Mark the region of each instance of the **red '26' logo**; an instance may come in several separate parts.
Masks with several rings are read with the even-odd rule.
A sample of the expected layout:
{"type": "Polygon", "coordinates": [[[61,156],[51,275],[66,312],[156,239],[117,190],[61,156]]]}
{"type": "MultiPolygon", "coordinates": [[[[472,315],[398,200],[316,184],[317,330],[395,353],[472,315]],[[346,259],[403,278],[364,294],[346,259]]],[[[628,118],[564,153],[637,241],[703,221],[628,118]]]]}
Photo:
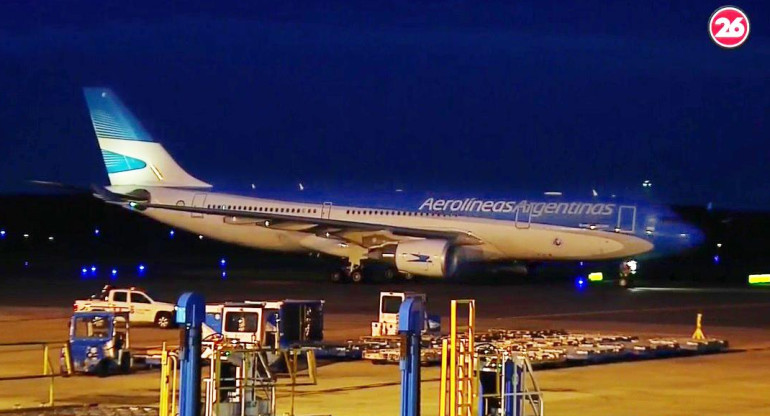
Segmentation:
{"type": "Polygon", "coordinates": [[[735,48],[743,44],[748,37],[750,28],[748,17],[742,10],[732,6],[723,6],[714,12],[709,20],[709,32],[712,39],[719,46],[730,49],[735,48]]]}

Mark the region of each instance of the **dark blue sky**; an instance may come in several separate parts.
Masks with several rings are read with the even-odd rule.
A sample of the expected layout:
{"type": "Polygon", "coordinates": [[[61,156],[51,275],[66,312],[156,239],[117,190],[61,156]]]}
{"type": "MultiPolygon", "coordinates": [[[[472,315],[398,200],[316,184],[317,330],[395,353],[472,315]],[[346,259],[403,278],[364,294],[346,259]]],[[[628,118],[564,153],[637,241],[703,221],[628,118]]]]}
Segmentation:
{"type": "Polygon", "coordinates": [[[666,201],[757,208],[770,204],[768,112],[770,105],[770,47],[768,6],[758,2],[736,2],[751,18],[751,36],[741,49],[726,52],[713,44],[707,33],[707,20],[719,2],[512,2],[457,2],[389,4],[273,2],[262,7],[218,4],[177,9],[167,6],[101,2],[38,2],[44,6],[29,6],[24,2],[4,2],[0,7],[0,151],[0,192],[29,191],[25,179],[48,179],[78,184],[107,183],[80,87],[87,85],[111,86],[184,167],[198,177],[233,190],[250,185],[293,188],[298,180],[311,187],[393,187],[424,190],[565,190],[588,195],[592,187],[606,193],[639,188],[643,179],[652,179],[657,196],[666,201]]]}

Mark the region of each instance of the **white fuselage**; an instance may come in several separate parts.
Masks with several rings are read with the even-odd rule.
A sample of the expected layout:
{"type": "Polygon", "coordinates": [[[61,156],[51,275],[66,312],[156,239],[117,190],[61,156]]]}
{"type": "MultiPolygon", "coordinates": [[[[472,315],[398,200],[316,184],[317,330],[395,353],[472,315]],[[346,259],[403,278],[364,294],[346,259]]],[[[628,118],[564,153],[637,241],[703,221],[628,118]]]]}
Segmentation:
{"type": "MultiPolygon", "coordinates": [[[[162,223],[210,238],[254,248],[287,252],[320,252],[341,257],[363,255],[367,250],[307,231],[312,227],[305,223],[284,223],[279,227],[266,226],[263,221],[241,217],[237,214],[246,212],[252,215],[261,212],[306,218],[320,218],[370,224],[388,225],[438,231],[455,231],[470,234],[484,243],[474,246],[479,260],[597,260],[630,257],[651,250],[653,246],[651,242],[631,234],[531,223],[524,227],[514,221],[439,214],[413,211],[409,212],[367,207],[339,206],[328,202],[321,204],[302,203],[258,198],[211,192],[159,187],[142,187],[151,193],[151,203],[193,207],[225,209],[233,215],[212,215],[151,208],[139,212],[162,223]]],[[[111,186],[110,191],[121,193],[132,191],[134,186],[111,186]]]]}

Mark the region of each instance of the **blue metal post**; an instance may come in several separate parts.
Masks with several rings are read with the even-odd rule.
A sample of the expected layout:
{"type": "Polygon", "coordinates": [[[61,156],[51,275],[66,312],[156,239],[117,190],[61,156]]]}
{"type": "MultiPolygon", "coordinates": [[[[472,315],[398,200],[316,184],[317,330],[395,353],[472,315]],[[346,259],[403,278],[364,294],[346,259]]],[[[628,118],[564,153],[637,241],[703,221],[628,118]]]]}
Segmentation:
{"type": "Polygon", "coordinates": [[[524,365],[520,362],[516,362],[514,367],[515,373],[515,390],[517,394],[515,401],[515,415],[518,416],[522,415],[524,411],[524,395],[523,397],[524,389],[524,365]]]}
{"type": "Polygon", "coordinates": [[[199,416],[201,407],[201,330],[205,317],[205,303],[202,296],[193,292],[188,292],[179,297],[176,307],[176,323],[182,327],[183,335],[180,347],[180,369],[179,416],[199,416]]]}
{"type": "Polygon", "coordinates": [[[423,329],[425,318],[424,306],[420,298],[407,298],[401,305],[399,312],[399,332],[401,339],[400,369],[401,373],[401,416],[419,416],[420,410],[420,360],[421,334],[423,329]]]}
{"type": "Polygon", "coordinates": [[[520,416],[514,412],[514,403],[516,399],[512,394],[514,393],[515,365],[511,359],[506,359],[503,364],[502,370],[504,375],[503,380],[503,403],[501,403],[503,406],[505,416],[520,416]]]}
{"type": "Polygon", "coordinates": [[[481,373],[479,376],[479,381],[478,385],[479,389],[478,393],[477,416],[484,416],[487,414],[486,405],[487,405],[486,400],[483,396],[486,394],[484,388],[484,384],[481,379],[481,373]]]}
{"type": "Polygon", "coordinates": [[[521,416],[523,409],[523,366],[511,359],[506,359],[503,369],[504,373],[503,388],[504,396],[503,403],[504,415],[509,416],[521,416]]]}

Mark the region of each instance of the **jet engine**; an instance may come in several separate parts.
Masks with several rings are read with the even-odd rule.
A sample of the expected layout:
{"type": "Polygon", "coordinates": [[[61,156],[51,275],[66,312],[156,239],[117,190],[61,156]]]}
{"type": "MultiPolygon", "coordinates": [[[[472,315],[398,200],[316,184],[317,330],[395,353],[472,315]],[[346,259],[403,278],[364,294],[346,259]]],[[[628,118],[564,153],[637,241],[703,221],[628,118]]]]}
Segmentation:
{"type": "Polygon", "coordinates": [[[419,240],[401,242],[396,246],[395,255],[395,262],[396,268],[400,271],[418,275],[434,277],[445,277],[448,273],[448,261],[451,254],[451,247],[448,241],[431,239],[419,240]]]}
{"type": "Polygon", "coordinates": [[[413,240],[400,242],[375,249],[369,252],[368,258],[392,264],[399,272],[431,277],[444,277],[452,275],[460,262],[456,255],[456,249],[449,241],[437,239],[424,239],[422,240],[413,240]]]}

